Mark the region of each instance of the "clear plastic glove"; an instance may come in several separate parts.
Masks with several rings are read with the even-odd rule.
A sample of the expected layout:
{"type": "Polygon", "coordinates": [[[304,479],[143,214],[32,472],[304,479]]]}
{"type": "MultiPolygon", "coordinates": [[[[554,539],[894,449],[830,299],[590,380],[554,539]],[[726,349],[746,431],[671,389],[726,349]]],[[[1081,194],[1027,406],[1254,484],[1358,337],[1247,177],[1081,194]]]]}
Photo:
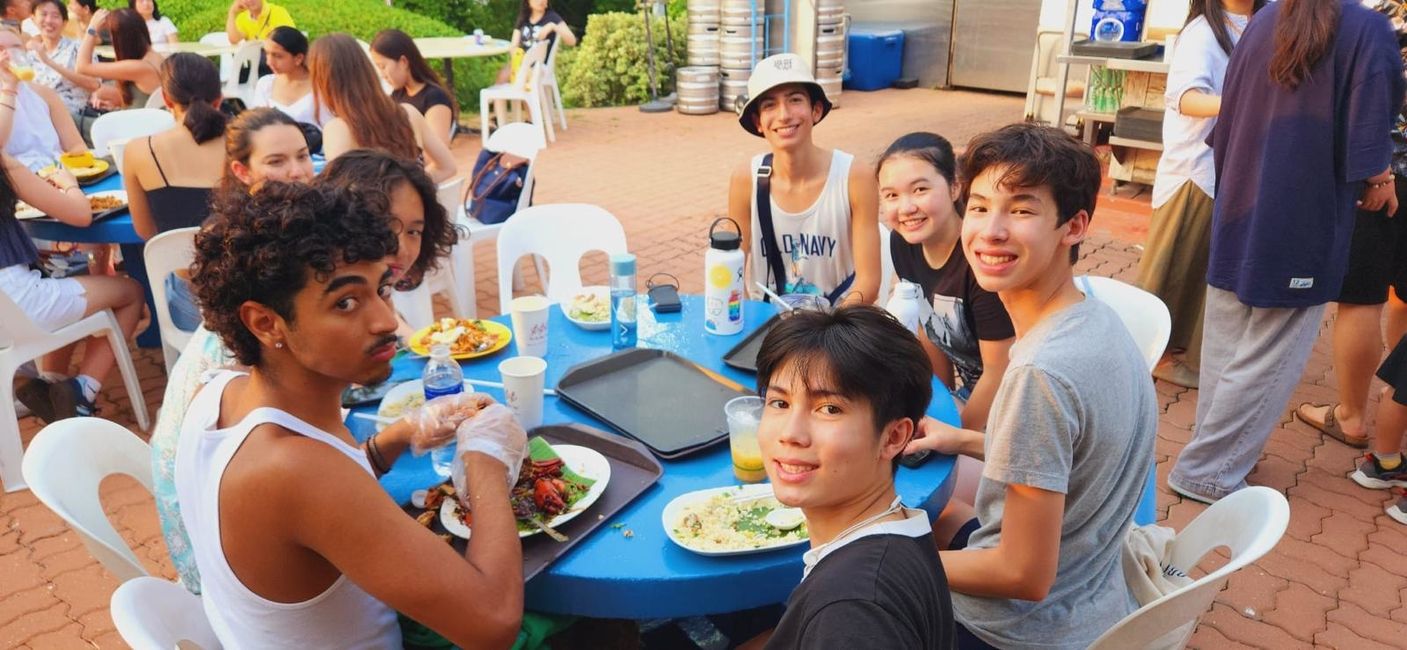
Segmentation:
{"type": "Polygon", "coordinates": [[[493,403],[492,398],[482,393],[460,393],[438,397],[415,409],[409,410],[403,417],[410,430],[410,449],[415,456],[419,456],[431,450],[455,442],[456,430],[462,423],[493,403]]]}
{"type": "Polygon", "coordinates": [[[505,405],[494,403],[482,409],[473,417],[460,424],[457,431],[457,450],[452,473],[452,478],[457,491],[466,502],[469,496],[463,456],[469,452],[480,452],[503,463],[508,487],[512,489],[527,453],[527,435],[511,410],[505,405]]]}

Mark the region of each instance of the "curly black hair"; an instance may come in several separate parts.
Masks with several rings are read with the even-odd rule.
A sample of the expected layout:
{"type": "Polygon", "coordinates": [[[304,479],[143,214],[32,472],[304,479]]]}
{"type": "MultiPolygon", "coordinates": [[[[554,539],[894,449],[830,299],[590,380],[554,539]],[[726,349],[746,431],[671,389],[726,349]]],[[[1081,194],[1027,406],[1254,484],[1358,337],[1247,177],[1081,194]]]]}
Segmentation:
{"type": "Polygon", "coordinates": [[[378,212],[390,218],[390,195],[400,182],[407,182],[420,197],[424,206],[425,223],[421,249],[398,289],[405,290],[416,287],[428,272],[438,267],[440,260],[448,256],[460,235],[446,210],[439,202],[436,185],[417,162],[403,159],[378,150],[366,149],[355,149],[342,154],[330,162],[315,182],[320,186],[344,189],[358,193],[378,212]]]}
{"type": "Polygon", "coordinates": [[[246,300],[266,305],[290,323],[294,322],[293,298],[313,278],[324,279],[339,266],[383,259],[397,250],[398,240],[383,212],[376,209],[356,193],[340,189],[270,181],[246,201],[225,203],[223,211],[213,214],[195,238],[195,258],[191,268],[192,281],[206,327],[219,336],[241,364],[257,367],[261,359],[261,344],[240,319],[239,308],[246,300]]]}

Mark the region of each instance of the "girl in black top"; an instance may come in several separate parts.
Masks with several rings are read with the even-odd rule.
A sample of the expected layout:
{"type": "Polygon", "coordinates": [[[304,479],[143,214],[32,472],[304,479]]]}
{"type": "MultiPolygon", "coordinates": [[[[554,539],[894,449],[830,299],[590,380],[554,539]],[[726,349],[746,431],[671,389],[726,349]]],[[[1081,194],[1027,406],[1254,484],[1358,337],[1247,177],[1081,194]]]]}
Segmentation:
{"type": "Polygon", "coordinates": [[[394,89],[390,96],[397,102],[410,105],[419,111],[437,134],[448,144],[457,112],[453,95],[427,63],[410,36],[399,30],[389,29],[377,33],[370,46],[371,58],[381,77],[394,89]]]}
{"type": "Polygon", "coordinates": [[[979,287],[960,246],[961,222],[954,199],[956,184],[954,155],[949,141],[935,134],[920,132],[904,135],[888,147],[878,162],[880,218],[892,231],[889,244],[898,278],[921,285],[924,298],[921,321],[924,336],[919,337],[939,378],[965,403],[961,413],[963,427],[981,431],[1008,360],[1008,350],[1014,340],[1014,328],[998,296],[979,287]]]}
{"type": "Polygon", "coordinates": [[[548,0],[522,0],[519,13],[509,42],[514,53],[509,63],[500,70],[496,83],[502,84],[511,81],[524,51],[540,40],[547,40],[549,44],[549,56],[559,36],[567,46],[575,46],[578,40],[561,16],[550,8],[548,0]]]}

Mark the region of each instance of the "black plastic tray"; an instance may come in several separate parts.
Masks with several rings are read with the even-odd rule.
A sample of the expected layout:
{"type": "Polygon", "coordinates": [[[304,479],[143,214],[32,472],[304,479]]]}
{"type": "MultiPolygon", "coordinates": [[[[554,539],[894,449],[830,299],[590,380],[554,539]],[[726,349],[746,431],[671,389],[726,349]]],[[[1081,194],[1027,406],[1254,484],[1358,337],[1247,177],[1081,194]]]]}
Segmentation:
{"type": "Polygon", "coordinates": [[[780,315],[775,315],[752,332],[724,355],[722,359],[725,364],[734,368],[755,374],[757,370],[756,358],[763,340],[768,331],[780,321],[780,315]]]}
{"type": "MultiPolygon", "coordinates": [[[[541,572],[598,528],[609,523],[613,516],[655,484],[664,471],[658,461],[638,442],[579,425],[549,425],[533,429],[528,436],[539,436],[554,444],[571,444],[595,449],[608,459],[611,469],[611,477],[604,492],[584,513],[555,529],[569,538],[566,542],[556,542],[544,534],[533,535],[522,539],[524,581],[529,580],[541,572]]],[[[469,542],[455,536],[452,543],[459,552],[463,553],[469,542]]],[[[437,533],[445,533],[437,517],[432,521],[431,530],[437,533]]],[[[405,511],[412,516],[417,516],[425,510],[406,505],[405,511]]]]}
{"type": "Polygon", "coordinates": [[[556,391],[560,399],[584,411],[618,431],[639,441],[653,453],[663,458],[679,458],[727,439],[727,429],[723,406],[731,398],[753,394],[739,384],[668,351],[636,348],[619,352],[574,366],[557,382],[556,391]]]}
{"type": "Polygon", "coordinates": [[[1086,39],[1072,43],[1070,49],[1071,55],[1131,59],[1142,59],[1154,56],[1159,50],[1159,44],[1150,42],[1124,41],[1097,41],[1086,39]]]}

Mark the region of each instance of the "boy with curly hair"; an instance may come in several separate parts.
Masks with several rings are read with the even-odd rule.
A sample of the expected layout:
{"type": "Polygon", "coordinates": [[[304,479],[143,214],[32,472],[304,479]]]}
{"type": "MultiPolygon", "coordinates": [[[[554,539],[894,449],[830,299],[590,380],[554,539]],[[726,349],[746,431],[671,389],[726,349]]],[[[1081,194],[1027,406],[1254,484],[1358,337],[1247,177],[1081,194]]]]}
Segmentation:
{"type": "Polygon", "coordinates": [[[507,495],[523,457],[527,438],[505,407],[476,400],[456,401],[417,420],[413,439],[440,439],[476,411],[458,432],[466,485],[474,514],[474,543],[463,557],[399,509],[374,479],[408,442],[374,437],[360,448],[343,422],[339,396],[350,383],[375,384],[387,379],[396,349],[396,318],[389,302],[393,273],[386,258],[398,248],[391,222],[351,191],[271,182],[257,194],[218,213],[196,237],[192,280],[207,325],[249,372],[224,371],[209,382],[190,403],[177,447],[175,476],[180,512],[196,558],[207,615],[223,645],[234,647],[400,647],[396,610],[465,647],[509,646],[516,636],[522,612],[521,548],[507,495]]]}

